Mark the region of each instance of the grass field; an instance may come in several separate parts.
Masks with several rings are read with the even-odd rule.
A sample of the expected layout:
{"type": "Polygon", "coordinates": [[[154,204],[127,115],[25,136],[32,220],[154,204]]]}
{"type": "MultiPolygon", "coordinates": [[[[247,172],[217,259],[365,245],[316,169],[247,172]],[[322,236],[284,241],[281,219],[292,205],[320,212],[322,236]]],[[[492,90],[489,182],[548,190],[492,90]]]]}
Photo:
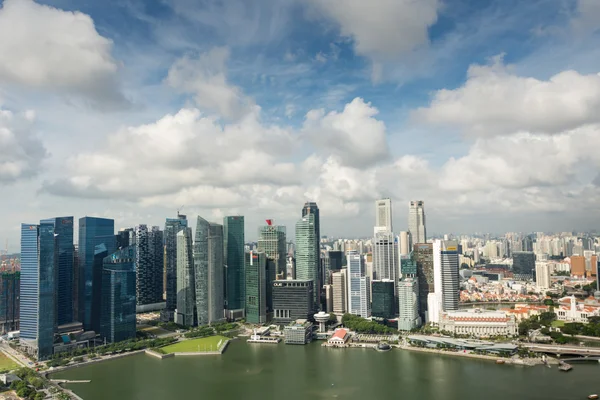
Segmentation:
{"type": "Polygon", "coordinates": [[[565,323],[564,321],[558,320],[554,320],[551,325],[553,326],[551,327],[558,327],[556,328],[564,327],[565,323]]]}
{"type": "Polygon", "coordinates": [[[19,367],[14,361],[4,354],[4,353],[0,352],[0,371],[6,370],[10,370],[15,369],[19,367]]]}
{"type": "Polygon", "coordinates": [[[217,346],[220,341],[223,340],[222,344],[229,339],[222,336],[213,336],[209,337],[186,340],[173,344],[160,348],[164,353],[187,352],[195,352],[216,351],[218,350],[217,346]]]}

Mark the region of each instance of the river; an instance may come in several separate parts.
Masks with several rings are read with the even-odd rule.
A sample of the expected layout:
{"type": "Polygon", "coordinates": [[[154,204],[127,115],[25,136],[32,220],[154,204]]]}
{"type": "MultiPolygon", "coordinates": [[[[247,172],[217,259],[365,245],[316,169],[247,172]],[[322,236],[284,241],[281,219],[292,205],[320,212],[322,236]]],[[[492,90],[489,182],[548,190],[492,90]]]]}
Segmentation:
{"type": "Polygon", "coordinates": [[[107,361],[57,373],[51,378],[81,380],[91,379],[91,383],[72,384],[68,386],[85,400],[127,399],[146,400],[210,399],[227,400],[231,399],[258,400],[283,399],[287,400],[324,399],[405,399],[498,400],[517,399],[546,400],[585,399],[589,393],[600,393],[600,363],[576,364],[571,372],[560,372],[556,368],[498,365],[489,361],[458,358],[447,355],[427,354],[395,349],[381,354],[372,349],[334,349],[321,347],[319,342],[304,346],[261,344],[249,344],[238,340],[232,342],[222,356],[178,357],[162,360],[143,354],[107,361]]]}

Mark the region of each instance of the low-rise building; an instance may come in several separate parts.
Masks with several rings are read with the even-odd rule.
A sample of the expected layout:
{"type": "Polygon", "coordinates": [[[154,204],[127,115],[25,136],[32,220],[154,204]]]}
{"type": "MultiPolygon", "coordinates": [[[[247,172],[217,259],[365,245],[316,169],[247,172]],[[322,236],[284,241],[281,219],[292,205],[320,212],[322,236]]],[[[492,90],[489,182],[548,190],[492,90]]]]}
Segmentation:
{"type": "Polygon", "coordinates": [[[312,341],[312,335],[313,325],[311,322],[304,320],[298,320],[293,323],[284,327],[284,336],[285,344],[295,344],[304,345],[312,341]]]}
{"type": "Polygon", "coordinates": [[[337,328],[334,333],[328,340],[328,344],[334,346],[343,346],[346,344],[350,337],[349,331],[347,329],[341,328],[337,328]]]}
{"type": "Polygon", "coordinates": [[[442,314],[440,320],[440,330],[462,335],[468,335],[476,337],[503,336],[514,336],[518,334],[518,325],[514,316],[503,311],[486,311],[478,309],[458,311],[447,312],[442,314]]]}
{"type": "Polygon", "coordinates": [[[586,302],[577,303],[575,296],[570,296],[559,299],[560,306],[554,310],[559,321],[571,322],[588,323],[588,318],[594,316],[600,316],[600,307],[593,305],[593,303],[597,303],[594,298],[586,300],[586,302]]]}

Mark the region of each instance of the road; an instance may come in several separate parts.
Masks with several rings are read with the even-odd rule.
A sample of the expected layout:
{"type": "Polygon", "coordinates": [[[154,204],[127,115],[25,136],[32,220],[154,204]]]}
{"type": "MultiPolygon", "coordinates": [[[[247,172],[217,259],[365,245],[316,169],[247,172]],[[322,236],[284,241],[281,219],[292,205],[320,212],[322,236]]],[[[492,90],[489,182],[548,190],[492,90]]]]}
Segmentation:
{"type": "Polygon", "coordinates": [[[0,344],[0,349],[12,359],[20,365],[26,367],[33,368],[35,364],[31,360],[21,354],[10,347],[6,342],[2,341],[0,344]]]}

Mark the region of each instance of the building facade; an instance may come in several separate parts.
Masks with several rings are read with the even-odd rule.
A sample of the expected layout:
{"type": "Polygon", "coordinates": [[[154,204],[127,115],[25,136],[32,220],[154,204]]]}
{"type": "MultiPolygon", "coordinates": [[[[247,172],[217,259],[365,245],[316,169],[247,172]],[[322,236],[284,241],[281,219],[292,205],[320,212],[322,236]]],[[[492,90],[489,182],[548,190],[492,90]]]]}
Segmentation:
{"type": "Polygon", "coordinates": [[[245,310],[246,322],[254,324],[263,324],[267,322],[267,257],[265,252],[247,252],[245,255],[245,293],[246,297],[245,302],[245,310]]]}
{"type": "Polygon", "coordinates": [[[273,308],[273,322],[277,324],[287,324],[298,319],[309,319],[314,312],[313,305],[314,294],[313,281],[309,280],[280,280],[272,282],[273,308]]]}
{"type": "Polygon", "coordinates": [[[159,303],[163,301],[163,288],[162,290],[164,261],[163,234],[159,227],[155,226],[149,229],[146,225],[137,225],[135,229],[136,263],[136,300],[138,306],[153,304],[159,303]]]}
{"type": "MultiPolygon", "coordinates": [[[[186,215],[178,214],[176,218],[167,218],[165,224],[164,232],[165,258],[165,271],[164,288],[166,299],[166,310],[168,314],[173,314],[177,307],[178,297],[177,279],[178,277],[178,264],[177,260],[178,254],[178,233],[187,228],[188,224],[186,215]]],[[[171,319],[171,315],[169,315],[169,319],[171,319]]]]}
{"type": "Polygon", "coordinates": [[[536,285],[537,289],[541,291],[549,289],[551,286],[551,280],[550,265],[546,262],[536,262],[536,285]]]}
{"type": "Polygon", "coordinates": [[[284,327],[284,340],[285,344],[305,345],[312,341],[312,330],[313,324],[307,321],[303,320],[299,320],[284,327]]]}
{"type": "Polygon", "coordinates": [[[399,306],[398,329],[402,331],[410,331],[421,326],[422,322],[419,311],[419,297],[418,278],[401,278],[398,283],[398,298],[399,306]]]}
{"type": "Polygon", "coordinates": [[[424,208],[424,201],[410,201],[409,206],[408,224],[411,244],[412,247],[416,244],[426,243],[426,222],[424,208]]]}
{"type": "Polygon", "coordinates": [[[229,310],[239,310],[244,309],[245,295],[245,273],[244,269],[245,257],[244,216],[226,216],[223,221],[224,239],[224,251],[226,271],[226,290],[225,294],[226,300],[226,308],[229,310]]]}
{"type": "Polygon", "coordinates": [[[388,319],[391,319],[395,317],[396,304],[395,287],[394,281],[389,280],[374,280],[372,283],[372,308],[371,312],[373,317],[388,319]]]}
{"type": "Polygon", "coordinates": [[[447,312],[442,313],[439,325],[440,330],[455,334],[477,337],[506,336],[514,336],[518,335],[518,325],[513,315],[509,315],[502,311],[485,311],[477,309],[447,312]]]}
{"type": "Polygon", "coordinates": [[[363,257],[358,252],[354,251],[349,251],[347,254],[347,294],[348,298],[347,303],[347,312],[351,314],[357,315],[363,318],[367,318],[371,317],[370,284],[370,279],[364,275],[363,257]]]}
{"type": "Polygon", "coordinates": [[[317,209],[317,214],[309,213],[296,223],[296,279],[301,280],[312,280],[314,283],[314,298],[315,310],[320,300],[320,281],[319,277],[320,263],[320,252],[317,237],[317,227],[314,216],[319,214],[317,209]]]}
{"type": "Polygon", "coordinates": [[[535,265],[536,259],[535,254],[531,251],[519,251],[517,252],[513,252],[512,258],[513,260],[513,273],[516,278],[523,279],[532,279],[535,271],[535,265]]]}
{"type": "Polygon", "coordinates": [[[20,267],[15,268],[14,266],[3,265],[0,271],[0,334],[5,334],[8,332],[19,330],[19,324],[20,312],[19,308],[20,300],[20,267]]]}
{"type": "Polygon", "coordinates": [[[177,296],[175,322],[184,326],[197,326],[195,270],[194,265],[192,235],[192,231],[190,227],[185,227],[176,234],[177,241],[176,244],[177,256],[176,254],[177,270],[177,276],[176,280],[177,288],[176,292],[177,296]]]}
{"type": "Polygon", "coordinates": [[[390,231],[381,231],[380,228],[376,227],[373,242],[373,280],[391,280],[393,283],[398,277],[399,270],[398,265],[398,248],[395,242],[394,234],[390,231]]]}
{"type": "Polygon", "coordinates": [[[283,280],[287,275],[287,263],[286,259],[287,253],[286,234],[286,230],[285,226],[277,225],[268,225],[259,227],[258,237],[257,250],[265,253],[267,257],[271,258],[276,263],[276,275],[280,276],[283,280]]]}
{"type": "Polygon", "coordinates": [[[376,200],[375,202],[376,214],[376,220],[375,227],[379,227],[388,232],[392,232],[392,203],[390,198],[386,198],[384,199],[376,200]]]}
{"type": "Polygon", "coordinates": [[[414,244],[412,255],[416,263],[417,269],[417,276],[419,284],[419,310],[422,321],[427,322],[429,321],[428,311],[428,295],[435,293],[434,274],[433,249],[433,244],[414,244]]]}
{"type": "Polygon", "coordinates": [[[344,268],[339,271],[332,274],[332,281],[333,303],[333,312],[338,315],[343,315],[347,310],[347,270],[344,268]]]}

